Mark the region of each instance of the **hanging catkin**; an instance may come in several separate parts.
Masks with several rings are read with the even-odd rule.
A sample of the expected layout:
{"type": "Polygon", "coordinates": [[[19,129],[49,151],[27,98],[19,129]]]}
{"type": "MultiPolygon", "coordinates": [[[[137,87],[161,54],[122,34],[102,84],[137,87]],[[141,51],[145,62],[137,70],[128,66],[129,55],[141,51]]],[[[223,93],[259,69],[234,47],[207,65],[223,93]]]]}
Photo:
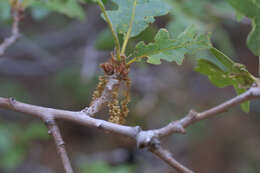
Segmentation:
{"type": "Polygon", "coordinates": [[[105,76],[99,76],[99,82],[94,92],[93,92],[91,104],[90,104],[91,106],[93,102],[102,95],[103,92],[107,83],[107,80],[105,76]]]}
{"type": "Polygon", "coordinates": [[[119,119],[119,123],[121,124],[125,124],[127,116],[128,116],[129,111],[128,106],[129,101],[130,103],[130,94],[131,80],[128,78],[126,78],[125,81],[125,85],[126,87],[123,93],[123,97],[124,96],[122,100],[120,106],[121,104],[121,113],[119,119]]]}
{"type": "Polygon", "coordinates": [[[120,116],[121,112],[118,99],[118,93],[119,87],[115,87],[111,93],[111,100],[108,104],[109,112],[109,116],[110,114],[109,120],[110,122],[119,124],[120,122],[120,116]]]}

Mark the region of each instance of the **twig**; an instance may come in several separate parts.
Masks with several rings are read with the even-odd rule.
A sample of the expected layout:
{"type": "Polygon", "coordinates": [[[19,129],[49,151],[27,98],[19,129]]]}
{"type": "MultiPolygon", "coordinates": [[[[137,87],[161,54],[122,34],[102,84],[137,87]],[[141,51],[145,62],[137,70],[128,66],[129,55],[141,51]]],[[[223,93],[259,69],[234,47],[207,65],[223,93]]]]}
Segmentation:
{"type": "Polygon", "coordinates": [[[17,8],[14,8],[13,13],[12,11],[13,20],[12,29],[12,33],[10,37],[4,39],[4,40],[0,45],[0,56],[1,56],[5,53],[6,49],[14,43],[15,43],[18,38],[20,37],[19,28],[19,22],[21,18],[21,14],[17,8]]]}
{"type": "Polygon", "coordinates": [[[56,123],[54,119],[50,118],[45,118],[44,121],[47,126],[49,130],[49,134],[51,134],[55,142],[58,153],[62,161],[64,169],[65,169],[65,173],[73,173],[72,167],[67,153],[65,148],[65,144],[62,138],[59,128],[56,123]]]}
{"type": "Polygon", "coordinates": [[[173,133],[185,133],[185,128],[197,122],[214,116],[227,111],[234,106],[249,100],[253,99],[260,98],[260,88],[258,87],[253,87],[246,91],[246,92],[231,99],[217,106],[207,110],[200,113],[195,112],[197,111],[191,110],[185,117],[180,120],[172,122],[166,126],[156,131],[159,137],[164,137],[169,135],[173,133]]]}
{"type": "Polygon", "coordinates": [[[182,173],[194,173],[194,172],[190,170],[174,159],[171,153],[168,151],[164,149],[159,145],[150,149],[149,150],[157,156],[164,161],[169,165],[175,169],[182,173]]]}
{"type": "Polygon", "coordinates": [[[109,101],[111,93],[114,88],[115,87],[119,85],[119,80],[115,78],[117,77],[113,75],[112,76],[108,76],[108,83],[107,83],[105,88],[100,97],[95,100],[93,104],[92,103],[90,107],[87,107],[82,111],[85,112],[87,116],[94,116],[95,114],[95,113],[99,112],[102,107],[109,101]]]}
{"type": "Polygon", "coordinates": [[[168,151],[164,150],[159,146],[161,138],[162,138],[174,133],[185,133],[185,128],[194,123],[200,121],[204,119],[209,118],[226,111],[232,107],[246,101],[254,99],[260,98],[260,87],[253,87],[244,93],[234,98],[208,110],[198,113],[194,111],[190,111],[188,115],[178,121],[174,121],[164,127],[159,129],[149,130],[142,130],[139,126],[134,127],[115,124],[107,121],[93,118],[87,115],[93,115],[91,114],[87,114],[82,111],[77,112],[73,111],[62,110],[43,107],[27,104],[10,99],[0,97],[0,108],[12,110],[17,112],[21,112],[27,114],[38,117],[42,119],[50,118],[51,119],[61,119],[75,122],[86,126],[93,127],[106,131],[112,132],[129,137],[136,141],[138,148],[147,148],[163,160],[168,164],[178,170],[179,172],[186,173],[190,171],[179,163],[173,158],[171,156],[168,151]]]}

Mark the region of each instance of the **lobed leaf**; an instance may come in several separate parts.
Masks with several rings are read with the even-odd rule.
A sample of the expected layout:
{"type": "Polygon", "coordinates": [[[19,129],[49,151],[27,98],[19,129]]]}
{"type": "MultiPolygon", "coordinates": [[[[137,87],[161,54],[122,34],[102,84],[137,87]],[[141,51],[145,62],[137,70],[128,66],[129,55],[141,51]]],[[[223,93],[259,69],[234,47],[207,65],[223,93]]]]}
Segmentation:
{"type": "MultiPolygon", "coordinates": [[[[224,69],[216,64],[204,59],[200,59],[199,58],[197,67],[194,69],[198,72],[207,76],[211,82],[212,83],[218,87],[222,88],[228,86],[232,86],[235,88],[236,92],[238,95],[243,93],[250,87],[251,87],[254,82],[256,82],[254,77],[247,71],[244,65],[237,63],[234,62],[228,57],[218,50],[214,48],[209,49],[213,55],[218,59],[225,68],[226,69],[224,69]]],[[[241,104],[241,107],[244,112],[249,112],[249,101],[248,101],[241,104]]]]}
{"type": "MultiPolygon", "coordinates": [[[[169,8],[167,4],[163,1],[157,0],[137,0],[136,10],[135,13],[135,17],[133,23],[132,31],[130,37],[132,37],[136,36],[148,27],[149,25],[155,21],[154,17],[157,16],[161,16],[166,14],[169,12],[169,8]]],[[[118,33],[122,34],[126,34],[128,30],[130,21],[131,19],[132,11],[134,0],[111,0],[118,5],[117,10],[111,10],[107,11],[107,13],[111,21],[114,28],[118,33]]]]}
{"type": "Polygon", "coordinates": [[[138,59],[146,57],[148,58],[147,62],[153,64],[160,64],[162,59],[170,62],[175,61],[178,65],[182,64],[184,57],[184,55],[188,53],[191,54],[201,49],[206,49],[211,47],[211,44],[209,39],[209,35],[197,34],[196,30],[193,24],[192,26],[187,27],[185,31],[178,35],[179,36],[175,39],[171,39],[169,34],[167,30],[165,29],[160,29],[156,35],[155,37],[155,41],[154,42],[147,45],[143,42],[139,42],[136,47],[134,51],[134,56],[138,59]]]}
{"type": "Polygon", "coordinates": [[[260,1],[258,0],[227,0],[236,10],[238,14],[246,16],[250,18],[252,22],[252,29],[248,36],[247,40],[247,44],[250,49],[255,55],[260,56],[260,1]]]}

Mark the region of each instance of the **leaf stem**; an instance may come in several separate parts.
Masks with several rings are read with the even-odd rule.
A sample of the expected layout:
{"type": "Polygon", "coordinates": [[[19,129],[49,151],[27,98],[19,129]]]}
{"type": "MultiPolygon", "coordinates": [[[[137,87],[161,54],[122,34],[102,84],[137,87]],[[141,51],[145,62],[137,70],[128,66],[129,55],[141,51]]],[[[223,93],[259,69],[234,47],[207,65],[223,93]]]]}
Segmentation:
{"type": "Polygon", "coordinates": [[[122,56],[125,52],[126,47],[131,34],[133,24],[135,16],[135,12],[137,3],[137,0],[134,0],[132,12],[131,19],[130,21],[128,30],[125,38],[123,44],[121,52],[122,56]]]}
{"type": "Polygon", "coordinates": [[[97,2],[99,6],[100,7],[105,19],[108,24],[109,28],[112,33],[115,43],[116,49],[116,56],[118,61],[122,60],[121,59],[120,54],[120,45],[117,33],[116,32],[113,27],[111,20],[110,20],[108,15],[106,11],[103,3],[102,0],[97,0],[97,2]]]}
{"type": "Polygon", "coordinates": [[[131,65],[133,63],[137,61],[137,57],[135,57],[132,59],[128,62],[127,61],[127,65],[131,65]]]}

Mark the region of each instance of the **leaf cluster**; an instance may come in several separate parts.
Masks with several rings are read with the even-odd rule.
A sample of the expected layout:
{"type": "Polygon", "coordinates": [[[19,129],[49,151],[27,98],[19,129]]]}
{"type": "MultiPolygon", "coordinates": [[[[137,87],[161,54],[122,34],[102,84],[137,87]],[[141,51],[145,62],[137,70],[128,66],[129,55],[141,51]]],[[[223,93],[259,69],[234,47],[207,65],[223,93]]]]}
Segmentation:
{"type": "MultiPolygon", "coordinates": [[[[153,64],[160,64],[162,59],[171,62],[175,62],[180,65],[181,65],[186,54],[193,54],[200,50],[209,50],[215,58],[214,60],[199,59],[196,71],[208,76],[208,77],[213,84],[219,87],[233,86],[238,94],[245,92],[254,82],[259,82],[256,78],[247,71],[244,65],[233,62],[230,58],[212,46],[210,42],[210,34],[202,34],[197,31],[194,25],[190,25],[182,32],[174,38],[172,38],[167,30],[163,28],[158,31],[154,38],[153,42],[146,44],[142,41],[136,45],[133,52],[127,57],[131,58],[128,62],[129,65],[135,62],[139,62],[143,58],[147,58],[147,62],[153,64]]],[[[148,26],[147,22],[151,24],[154,20],[154,16],[158,16],[166,14],[168,12],[168,8],[162,8],[164,5],[157,6],[156,11],[154,6],[156,2],[152,0],[142,1],[136,1],[134,0],[130,1],[112,0],[118,6],[117,10],[107,11],[108,18],[103,17],[112,27],[111,31],[124,35],[124,42],[132,37],[136,36],[148,26]],[[136,8],[134,9],[130,9],[131,3],[133,3],[132,8],[136,8]],[[135,17],[135,10],[137,15],[139,17],[135,17]],[[142,7],[141,10],[137,8],[142,7]],[[150,12],[149,9],[153,9],[150,12]]],[[[241,105],[243,111],[248,112],[249,110],[249,101],[241,105]]],[[[254,16],[257,10],[253,10],[253,14],[254,16]]],[[[103,14],[106,13],[103,9],[103,14]]],[[[248,41],[250,47],[250,40],[249,42],[248,41]]]]}

